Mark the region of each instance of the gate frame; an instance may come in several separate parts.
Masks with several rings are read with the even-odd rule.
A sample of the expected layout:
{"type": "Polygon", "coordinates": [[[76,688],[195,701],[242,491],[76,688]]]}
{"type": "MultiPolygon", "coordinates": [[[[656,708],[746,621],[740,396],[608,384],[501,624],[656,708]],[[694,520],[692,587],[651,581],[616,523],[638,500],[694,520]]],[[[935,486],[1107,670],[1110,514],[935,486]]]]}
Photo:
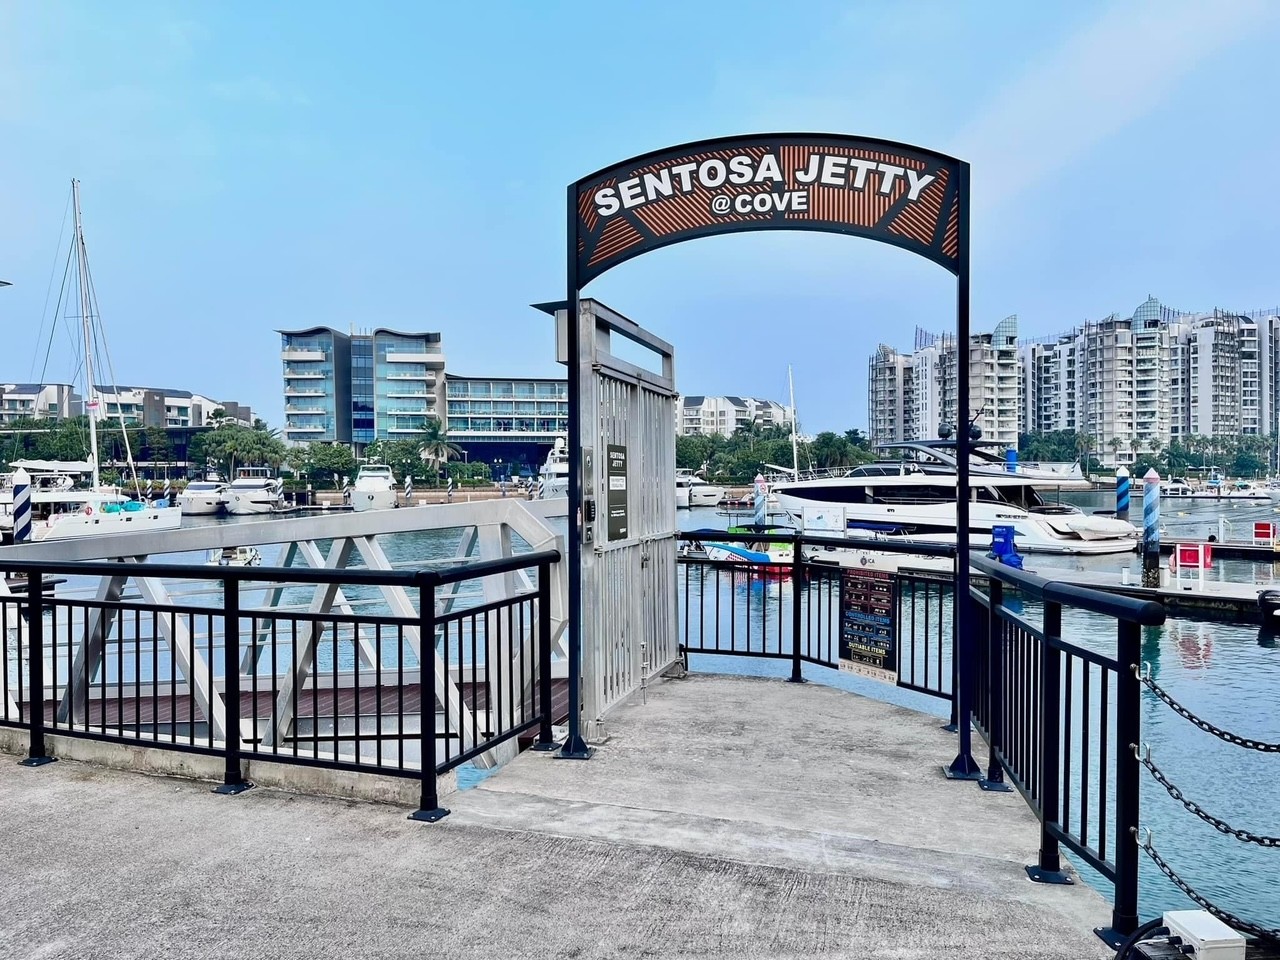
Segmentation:
{"type": "MultiPolygon", "coordinates": [[[[582,542],[583,507],[581,382],[576,373],[584,362],[579,326],[579,302],[582,286],[579,271],[579,201],[583,186],[619,167],[638,167],[642,162],[668,156],[739,146],[750,141],[816,141],[836,147],[881,148],[907,154],[925,154],[956,169],[954,192],[958,229],[955,274],[957,278],[957,413],[956,436],[957,472],[957,521],[956,596],[969,596],[970,510],[969,488],[971,439],[970,332],[970,164],[938,152],[895,141],[813,132],[748,135],[692,142],[637,156],[591,173],[566,187],[566,286],[568,385],[569,482],[568,487],[568,732],[559,757],[585,760],[591,753],[582,735],[582,542]]],[[[972,757],[970,720],[976,688],[973,663],[976,641],[969,603],[953,604],[958,670],[956,693],[959,747],[957,757],[944,769],[948,778],[981,780],[982,770],[972,757]]],[[[656,247],[718,233],[774,229],[850,233],[911,249],[888,235],[872,236],[872,229],[843,229],[834,221],[825,226],[775,219],[748,223],[736,222],[714,228],[705,226],[687,231],[689,236],[673,234],[641,246],[634,256],[656,247]]],[[[611,267],[607,266],[585,278],[587,283],[611,267]]],[[[937,258],[914,250],[917,254],[947,267],[937,258]]]]}

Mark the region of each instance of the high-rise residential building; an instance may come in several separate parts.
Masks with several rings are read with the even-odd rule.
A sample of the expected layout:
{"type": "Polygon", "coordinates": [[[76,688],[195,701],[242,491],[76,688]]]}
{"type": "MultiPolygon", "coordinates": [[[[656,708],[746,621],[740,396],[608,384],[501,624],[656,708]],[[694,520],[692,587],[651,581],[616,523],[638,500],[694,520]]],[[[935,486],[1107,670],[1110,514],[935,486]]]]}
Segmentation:
{"type": "Polygon", "coordinates": [[[794,429],[794,418],[791,409],[774,401],[758,398],[734,396],[695,396],[682,396],[676,406],[677,434],[681,436],[720,434],[727,437],[732,435],[739,429],[756,425],[766,428],[779,427],[787,429],[794,429]]]}
{"type": "MultiPolygon", "coordinates": [[[[1220,310],[1197,314],[1174,311],[1150,296],[1127,318],[1115,315],[1087,323],[1063,335],[1017,344],[1012,367],[1009,350],[1017,335],[1011,317],[989,336],[974,336],[969,347],[973,410],[986,440],[1016,442],[1016,432],[1074,431],[1083,435],[1091,453],[1106,466],[1125,464],[1188,436],[1272,435],[1280,431],[1280,308],[1243,314],[1220,310]]],[[[944,338],[917,333],[915,352],[904,356],[883,345],[872,358],[870,429],[882,431],[878,443],[901,434],[912,439],[901,404],[912,410],[918,438],[935,436],[939,423],[954,423],[954,402],[944,379],[955,363],[944,338]]]]}
{"type": "Polygon", "coordinates": [[[284,439],[291,444],[321,441],[353,444],[358,449],[376,440],[407,439],[422,431],[430,418],[441,418],[444,412],[445,359],[439,333],[408,333],[378,328],[368,333],[345,334],[326,327],[281,332],[285,413],[284,439]]]}

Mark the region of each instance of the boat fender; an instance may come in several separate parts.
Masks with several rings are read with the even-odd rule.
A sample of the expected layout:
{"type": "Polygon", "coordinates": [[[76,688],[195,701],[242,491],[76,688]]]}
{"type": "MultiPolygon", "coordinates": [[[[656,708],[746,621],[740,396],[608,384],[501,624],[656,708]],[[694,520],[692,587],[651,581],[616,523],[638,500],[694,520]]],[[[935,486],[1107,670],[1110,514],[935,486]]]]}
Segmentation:
{"type": "Polygon", "coordinates": [[[1170,554],[1168,564],[1168,568],[1171,575],[1177,575],[1177,566],[1176,551],[1170,554]]]}
{"type": "Polygon", "coordinates": [[[93,509],[91,505],[86,505],[84,509],[84,514],[87,516],[93,514],[93,509]]]}

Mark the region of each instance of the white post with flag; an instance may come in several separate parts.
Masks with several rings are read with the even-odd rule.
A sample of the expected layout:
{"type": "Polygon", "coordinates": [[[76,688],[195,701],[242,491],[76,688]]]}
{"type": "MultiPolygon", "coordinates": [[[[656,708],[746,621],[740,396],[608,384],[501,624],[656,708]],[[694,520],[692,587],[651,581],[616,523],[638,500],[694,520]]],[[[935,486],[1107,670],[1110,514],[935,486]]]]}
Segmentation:
{"type": "Polygon", "coordinates": [[[13,497],[14,543],[30,542],[32,534],[32,515],[30,477],[26,469],[20,468],[13,475],[13,497]]]}

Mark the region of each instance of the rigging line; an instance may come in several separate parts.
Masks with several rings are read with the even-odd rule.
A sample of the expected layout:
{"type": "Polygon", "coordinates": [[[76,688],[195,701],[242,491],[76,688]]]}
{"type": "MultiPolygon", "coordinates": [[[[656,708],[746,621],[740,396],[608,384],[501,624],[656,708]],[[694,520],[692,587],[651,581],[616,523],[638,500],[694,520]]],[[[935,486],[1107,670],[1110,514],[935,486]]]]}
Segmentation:
{"type": "MultiPolygon", "coordinates": [[[[41,368],[40,383],[43,383],[46,376],[53,343],[64,302],[64,295],[67,291],[68,279],[74,247],[69,247],[59,294],[51,322],[44,360],[41,368]]],[[[43,332],[43,318],[40,331],[43,332]]]]}
{"type": "Polygon", "coordinates": [[[100,346],[102,356],[105,360],[108,375],[117,398],[117,412],[124,440],[126,459],[132,478],[135,491],[141,501],[142,495],[136,465],[132,454],[127,427],[119,400],[119,386],[116,380],[110,353],[105,337],[100,335],[100,307],[96,295],[96,286],[93,280],[90,268],[86,261],[85,271],[89,284],[89,299],[92,315],[99,320],[99,325],[91,325],[95,347],[100,346]]]}
{"type": "MultiPolygon", "coordinates": [[[[57,253],[61,248],[71,202],[71,192],[69,189],[60,228],[60,232],[55,248],[55,255],[52,262],[44,302],[42,308],[40,325],[37,334],[37,344],[41,341],[48,316],[48,307],[52,289],[52,282],[56,273],[57,253]]],[[[34,377],[35,361],[38,352],[32,359],[30,375],[34,377]]],[[[57,316],[57,307],[51,322],[56,326],[57,316]]],[[[64,268],[63,282],[65,286],[66,273],[64,268]]],[[[45,363],[47,367],[48,355],[46,351],[45,363]]],[[[60,305],[62,291],[60,287],[59,300],[60,305]]],[[[43,382],[43,372],[41,379],[43,382]]]]}

